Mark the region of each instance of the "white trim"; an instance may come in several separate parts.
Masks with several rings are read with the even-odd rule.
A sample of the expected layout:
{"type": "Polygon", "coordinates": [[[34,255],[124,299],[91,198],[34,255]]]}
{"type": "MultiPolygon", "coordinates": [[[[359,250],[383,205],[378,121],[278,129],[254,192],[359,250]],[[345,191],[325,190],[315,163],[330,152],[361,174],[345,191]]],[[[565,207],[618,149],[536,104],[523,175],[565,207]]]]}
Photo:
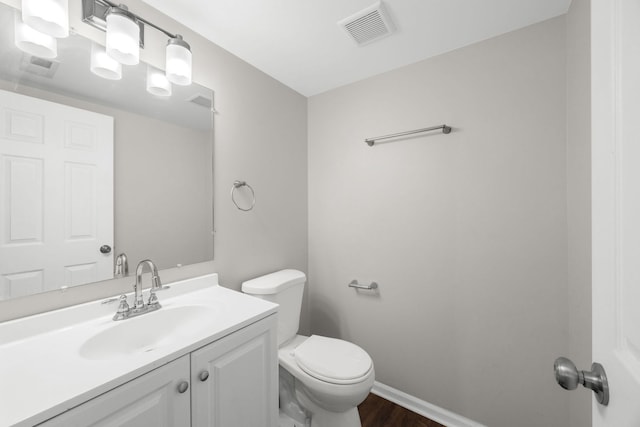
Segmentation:
{"type": "Polygon", "coordinates": [[[371,392],[383,398],[399,405],[411,411],[426,417],[447,427],[486,427],[484,425],[442,408],[381,383],[376,380],[371,392]]]}

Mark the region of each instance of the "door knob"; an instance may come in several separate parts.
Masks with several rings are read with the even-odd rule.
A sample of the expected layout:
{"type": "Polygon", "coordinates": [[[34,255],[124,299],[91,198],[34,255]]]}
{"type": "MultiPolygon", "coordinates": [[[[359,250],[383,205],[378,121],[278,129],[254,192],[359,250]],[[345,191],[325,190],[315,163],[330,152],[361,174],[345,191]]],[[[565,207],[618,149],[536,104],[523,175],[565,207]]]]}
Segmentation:
{"type": "Polygon", "coordinates": [[[108,245],[102,245],[99,250],[103,254],[107,254],[111,252],[111,247],[108,245]]]}
{"type": "Polygon", "coordinates": [[[570,359],[563,357],[558,357],[554,363],[554,370],[556,380],[561,387],[568,390],[575,390],[580,383],[586,388],[591,389],[596,395],[596,401],[606,407],[609,401],[609,388],[606,374],[601,364],[597,363],[593,363],[591,367],[591,371],[578,371],[575,365],[570,359]]]}

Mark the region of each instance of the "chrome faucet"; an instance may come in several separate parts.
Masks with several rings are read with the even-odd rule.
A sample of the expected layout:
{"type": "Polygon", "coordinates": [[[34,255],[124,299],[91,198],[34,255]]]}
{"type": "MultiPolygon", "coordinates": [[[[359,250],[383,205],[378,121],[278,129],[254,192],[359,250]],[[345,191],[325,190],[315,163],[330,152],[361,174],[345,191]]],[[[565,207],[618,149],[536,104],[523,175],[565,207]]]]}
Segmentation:
{"type": "Polygon", "coordinates": [[[128,271],[128,261],[127,257],[125,253],[121,253],[116,257],[114,269],[114,278],[122,278],[128,276],[129,272],[128,271]]]}
{"type": "Polygon", "coordinates": [[[162,285],[155,265],[151,260],[147,259],[138,263],[136,270],[136,281],[134,285],[134,305],[133,310],[147,308],[147,310],[153,309],[154,310],[161,307],[155,294],[156,291],[162,288],[162,285]],[[148,267],[152,275],[151,279],[152,281],[149,299],[146,305],[143,300],[142,289],[142,276],[145,265],[148,267]]]}
{"type": "Polygon", "coordinates": [[[139,262],[136,269],[136,281],[134,285],[134,305],[130,309],[125,295],[120,296],[120,303],[117,312],[112,320],[122,320],[157,310],[161,307],[155,292],[163,288],[156,266],[152,261],[147,259],[139,262]],[[142,290],[142,275],[145,266],[147,266],[151,274],[151,286],[149,298],[145,305],[142,290]]]}

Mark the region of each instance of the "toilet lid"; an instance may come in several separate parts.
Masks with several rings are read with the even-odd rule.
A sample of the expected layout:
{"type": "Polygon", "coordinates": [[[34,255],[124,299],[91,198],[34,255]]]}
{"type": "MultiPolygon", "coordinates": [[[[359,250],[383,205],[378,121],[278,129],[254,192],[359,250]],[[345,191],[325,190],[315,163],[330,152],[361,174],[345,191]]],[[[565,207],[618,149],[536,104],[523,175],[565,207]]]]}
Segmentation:
{"type": "Polygon", "coordinates": [[[369,355],[360,347],[352,343],[337,339],[313,335],[296,348],[294,352],[295,359],[299,367],[308,374],[323,381],[336,384],[350,384],[360,382],[362,378],[368,374],[372,367],[372,361],[369,355]]]}

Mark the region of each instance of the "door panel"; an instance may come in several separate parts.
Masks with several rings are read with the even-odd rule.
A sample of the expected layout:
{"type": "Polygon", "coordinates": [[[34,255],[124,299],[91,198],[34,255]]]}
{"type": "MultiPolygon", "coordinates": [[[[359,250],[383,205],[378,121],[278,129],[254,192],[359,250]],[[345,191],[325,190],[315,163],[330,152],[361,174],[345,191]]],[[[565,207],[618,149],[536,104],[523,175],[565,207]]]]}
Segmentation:
{"type": "Polygon", "coordinates": [[[113,246],[113,118],[99,114],[5,91],[0,92],[0,216],[0,299],[25,295],[34,288],[35,282],[16,282],[16,275],[38,271],[42,274],[41,291],[49,290],[112,278],[113,253],[103,254],[98,249],[103,245],[113,246]]]}

